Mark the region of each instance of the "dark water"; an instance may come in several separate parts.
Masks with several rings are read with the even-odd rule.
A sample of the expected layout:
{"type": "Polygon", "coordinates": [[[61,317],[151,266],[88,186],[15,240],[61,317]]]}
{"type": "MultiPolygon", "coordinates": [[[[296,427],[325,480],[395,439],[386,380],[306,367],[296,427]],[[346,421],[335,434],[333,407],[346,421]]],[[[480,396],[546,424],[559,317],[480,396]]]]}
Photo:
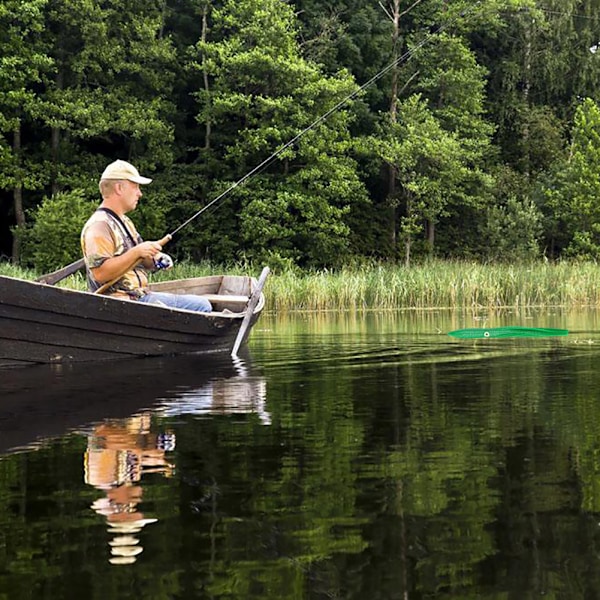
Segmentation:
{"type": "Polygon", "coordinates": [[[238,359],[186,357],[67,367],[39,367],[0,371],[0,599],[275,599],[568,598],[600,598],[600,326],[598,313],[508,314],[487,321],[442,313],[366,315],[300,315],[261,319],[252,335],[249,354],[238,359]],[[572,333],[563,338],[457,340],[444,335],[452,328],[491,326],[567,327],[572,333]]]}

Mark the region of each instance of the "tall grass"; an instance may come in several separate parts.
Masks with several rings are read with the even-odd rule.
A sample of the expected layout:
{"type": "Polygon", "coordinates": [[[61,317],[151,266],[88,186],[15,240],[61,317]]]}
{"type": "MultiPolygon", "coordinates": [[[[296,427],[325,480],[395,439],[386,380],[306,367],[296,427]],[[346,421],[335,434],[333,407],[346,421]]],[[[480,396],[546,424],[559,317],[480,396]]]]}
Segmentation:
{"type": "MultiPolygon", "coordinates": [[[[600,307],[600,267],[594,263],[542,263],[511,265],[484,265],[473,262],[451,261],[432,261],[424,264],[407,268],[402,266],[385,264],[344,268],[338,271],[301,272],[293,270],[272,273],[266,283],[267,309],[277,311],[307,310],[406,309],[451,308],[455,309],[549,307],[600,307]]],[[[221,273],[258,275],[261,270],[242,265],[224,268],[208,264],[198,265],[183,262],[176,265],[174,269],[153,277],[175,279],[221,273]]],[[[38,274],[20,269],[7,263],[0,263],[0,274],[34,280],[38,274]]],[[[60,285],[85,290],[85,279],[79,274],[64,281],[60,285]]]]}
{"type": "Polygon", "coordinates": [[[408,268],[396,265],[365,266],[343,269],[338,272],[319,272],[299,274],[290,271],[273,276],[267,284],[269,308],[278,311],[295,310],[406,309],[451,308],[455,309],[544,307],[557,306],[600,306],[600,267],[593,263],[572,264],[562,263],[542,263],[515,265],[483,265],[476,263],[457,261],[433,261],[425,264],[408,268]]]}

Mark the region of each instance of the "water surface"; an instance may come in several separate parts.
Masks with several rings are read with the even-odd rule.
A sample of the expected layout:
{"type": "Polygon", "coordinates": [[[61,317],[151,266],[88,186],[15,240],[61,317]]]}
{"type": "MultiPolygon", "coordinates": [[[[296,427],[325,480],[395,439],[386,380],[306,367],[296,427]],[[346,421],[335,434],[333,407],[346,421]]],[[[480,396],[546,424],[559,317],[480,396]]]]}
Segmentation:
{"type": "Polygon", "coordinates": [[[599,314],[550,312],[459,315],[434,311],[423,313],[299,314],[261,318],[252,334],[249,352],[234,361],[227,356],[166,358],[77,366],[42,366],[0,371],[0,598],[244,599],[359,598],[600,598],[600,416],[598,363],[600,338],[599,314]],[[571,334],[561,338],[458,340],[445,335],[452,329],[504,325],[568,328],[571,334]]]}

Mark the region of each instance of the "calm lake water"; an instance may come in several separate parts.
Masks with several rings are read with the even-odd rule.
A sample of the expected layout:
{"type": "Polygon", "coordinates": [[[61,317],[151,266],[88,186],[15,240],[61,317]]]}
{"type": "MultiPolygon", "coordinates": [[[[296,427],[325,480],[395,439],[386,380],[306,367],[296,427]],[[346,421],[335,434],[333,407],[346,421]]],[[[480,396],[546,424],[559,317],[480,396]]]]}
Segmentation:
{"type": "Polygon", "coordinates": [[[548,312],[459,315],[441,312],[424,313],[263,315],[251,336],[249,352],[238,359],[194,357],[137,360],[118,364],[28,368],[0,371],[0,599],[270,600],[319,599],[446,599],[600,598],[600,315],[596,312],[548,312]],[[445,334],[458,328],[508,325],[567,328],[569,336],[552,338],[458,340],[445,334]]]}

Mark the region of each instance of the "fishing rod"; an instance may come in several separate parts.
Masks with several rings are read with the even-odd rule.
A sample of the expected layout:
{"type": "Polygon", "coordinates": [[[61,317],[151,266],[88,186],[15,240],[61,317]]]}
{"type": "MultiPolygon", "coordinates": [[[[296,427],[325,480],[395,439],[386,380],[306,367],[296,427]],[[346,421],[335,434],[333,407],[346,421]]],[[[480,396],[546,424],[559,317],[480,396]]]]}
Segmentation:
{"type": "Polygon", "coordinates": [[[346,104],[355,98],[365,90],[383,77],[394,68],[408,61],[412,56],[432,39],[453,25],[460,19],[475,11],[484,0],[479,0],[472,5],[463,10],[451,20],[441,25],[427,36],[413,48],[407,51],[385,67],[365,83],[344,98],[306,127],[259,164],[230,186],[206,205],[191,216],[165,237],[170,240],[176,234],[204,212],[227,196],[233,191],[265,168],[287,149],[294,144],[307,133],[315,128],[340,109],[346,104]]]}

